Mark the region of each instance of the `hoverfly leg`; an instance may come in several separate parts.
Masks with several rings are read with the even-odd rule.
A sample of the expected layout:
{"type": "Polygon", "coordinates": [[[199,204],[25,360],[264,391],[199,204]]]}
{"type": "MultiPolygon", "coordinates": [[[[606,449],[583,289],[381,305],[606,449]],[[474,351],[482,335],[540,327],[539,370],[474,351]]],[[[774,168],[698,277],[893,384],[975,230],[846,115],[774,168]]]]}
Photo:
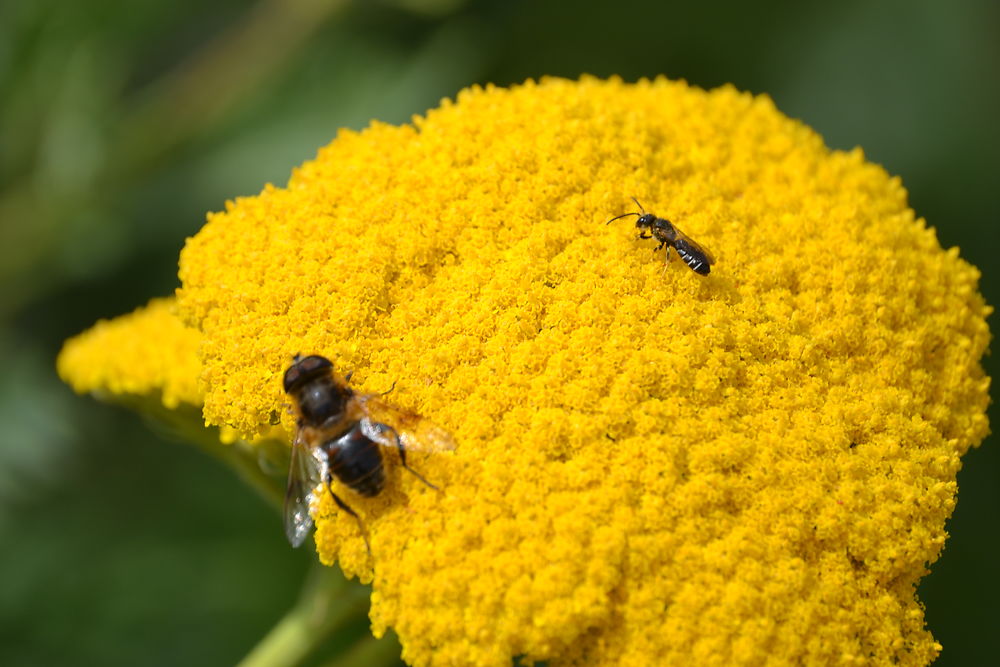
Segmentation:
{"type": "Polygon", "coordinates": [[[402,466],[429,487],[435,490],[440,488],[430,482],[407,464],[406,459],[406,450],[396,430],[385,424],[377,423],[373,426],[381,433],[389,433],[395,441],[399,453],[402,466]]]}
{"type": "Polygon", "coordinates": [[[331,484],[332,480],[332,475],[328,472],[324,480],[326,487],[332,498],[339,508],[351,515],[356,519],[360,532],[365,543],[369,556],[371,556],[372,552],[365,527],[359,515],[333,492],[331,484]]]}

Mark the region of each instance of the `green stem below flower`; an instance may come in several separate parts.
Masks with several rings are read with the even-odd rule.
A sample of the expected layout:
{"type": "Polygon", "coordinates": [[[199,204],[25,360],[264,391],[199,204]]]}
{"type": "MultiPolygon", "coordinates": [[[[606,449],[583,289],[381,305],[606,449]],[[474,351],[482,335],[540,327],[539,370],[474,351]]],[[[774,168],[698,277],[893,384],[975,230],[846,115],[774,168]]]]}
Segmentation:
{"type": "Polygon", "coordinates": [[[346,579],[338,569],[326,567],[315,561],[308,575],[298,602],[240,663],[238,667],[293,667],[299,664],[326,642],[333,633],[363,617],[368,607],[370,594],[368,588],[346,579]]]}

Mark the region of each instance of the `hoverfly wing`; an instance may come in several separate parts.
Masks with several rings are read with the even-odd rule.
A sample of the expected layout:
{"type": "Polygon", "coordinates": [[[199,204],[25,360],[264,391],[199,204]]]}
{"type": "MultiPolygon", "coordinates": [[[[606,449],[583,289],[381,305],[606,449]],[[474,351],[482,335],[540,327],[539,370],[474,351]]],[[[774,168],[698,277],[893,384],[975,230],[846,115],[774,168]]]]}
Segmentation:
{"type": "Polygon", "coordinates": [[[363,395],[359,394],[355,396],[366,418],[362,422],[362,427],[368,437],[385,447],[396,447],[395,439],[389,431],[379,428],[380,423],[388,426],[396,433],[405,449],[418,452],[433,453],[455,450],[456,444],[450,433],[417,414],[388,404],[377,395],[363,395]]]}
{"type": "Polygon", "coordinates": [[[320,475],[317,462],[302,439],[301,434],[297,434],[292,446],[283,516],[286,536],[292,547],[298,547],[304,542],[312,527],[313,523],[309,510],[313,492],[320,479],[320,475]]]}

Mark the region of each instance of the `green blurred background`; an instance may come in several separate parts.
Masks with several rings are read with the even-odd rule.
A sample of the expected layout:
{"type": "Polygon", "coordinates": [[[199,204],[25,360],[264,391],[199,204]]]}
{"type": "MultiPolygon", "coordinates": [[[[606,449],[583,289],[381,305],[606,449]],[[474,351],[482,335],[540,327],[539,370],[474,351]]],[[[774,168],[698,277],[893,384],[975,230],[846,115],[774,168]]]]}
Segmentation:
{"type": "MultiPolygon", "coordinates": [[[[807,3],[700,3],[414,0],[307,0],[203,3],[192,0],[17,0],[0,3],[0,397],[0,663],[7,665],[223,665],[236,663],[293,603],[312,556],[287,548],[277,514],[217,462],[160,434],[130,412],[73,395],[55,376],[53,363],[62,341],[104,317],[116,316],[176,287],[177,251],[227,197],[256,194],[267,181],[284,185],[293,166],[311,158],[343,126],[360,129],[372,118],[399,124],[473,83],[511,84],[542,75],[618,74],[629,80],[662,73],[707,88],[725,83],[773,97],[780,109],[814,127],[833,148],[864,147],[867,156],[903,178],[916,211],[938,229],[939,239],[985,271],[982,288],[989,303],[998,304],[1000,105],[1000,4],[994,0],[807,3]]],[[[943,556],[920,587],[930,628],[945,648],[938,665],[995,664],[1000,613],[997,513],[1000,503],[1000,457],[991,439],[964,459],[960,498],[943,556]]],[[[996,358],[986,358],[991,376],[998,375],[996,358]]],[[[350,632],[365,633],[363,618],[350,632]]]]}

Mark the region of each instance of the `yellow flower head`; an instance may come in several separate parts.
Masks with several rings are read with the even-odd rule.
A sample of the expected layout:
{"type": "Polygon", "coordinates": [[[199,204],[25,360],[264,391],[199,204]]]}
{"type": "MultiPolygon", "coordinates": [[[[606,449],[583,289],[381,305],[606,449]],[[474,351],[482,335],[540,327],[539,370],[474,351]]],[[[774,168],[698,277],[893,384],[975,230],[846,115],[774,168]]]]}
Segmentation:
{"type": "Polygon", "coordinates": [[[459,447],[446,455],[407,455],[411,466],[443,489],[439,494],[391,463],[387,491],[369,500],[333,484],[364,521],[372,540],[370,560],[355,522],[323,493],[315,509],[318,556],[374,583],[371,616],[376,634],[395,627],[409,662],[420,665],[509,665],[512,655],[559,664],[843,664],[927,664],[940,649],[926,629],[914,588],[945,542],[944,522],[954,508],[959,457],[985,436],[988,381],[978,363],[990,338],[976,269],[939,246],[933,230],[914,218],[901,183],[853,152],[831,152],[811,129],[778,113],[770,100],[724,88],[709,92],[665,80],[628,84],[587,79],[468,90],[405,127],[374,124],[362,133],[343,132],[287,184],[231,203],[189,241],[181,256],[179,312],[200,334],[205,420],[254,434],[279,417],[293,429],[280,380],[294,353],[325,355],[362,392],[393,390],[384,400],[426,416],[453,435],[459,447]],[[706,278],[654,251],[656,241],[636,239],[633,218],[603,223],[634,208],[630,195],[708,249],[718,260],[706,278]]]}
{"type": "Polygon", "coordinates": [[[165,408],[176,409],[182,404],[201,406],[204,398],[197,384],[201,366],[197,353],[201,337],[200,332],[187,326],[178,318],[173,298],[154,299],[133,313],[110,321],[102,320],[89,330],[67,342],[58,359],[57,368],[59,375],[79,393],[93,392],[108,395],[137,397],[159,395],[165,408]]]}

